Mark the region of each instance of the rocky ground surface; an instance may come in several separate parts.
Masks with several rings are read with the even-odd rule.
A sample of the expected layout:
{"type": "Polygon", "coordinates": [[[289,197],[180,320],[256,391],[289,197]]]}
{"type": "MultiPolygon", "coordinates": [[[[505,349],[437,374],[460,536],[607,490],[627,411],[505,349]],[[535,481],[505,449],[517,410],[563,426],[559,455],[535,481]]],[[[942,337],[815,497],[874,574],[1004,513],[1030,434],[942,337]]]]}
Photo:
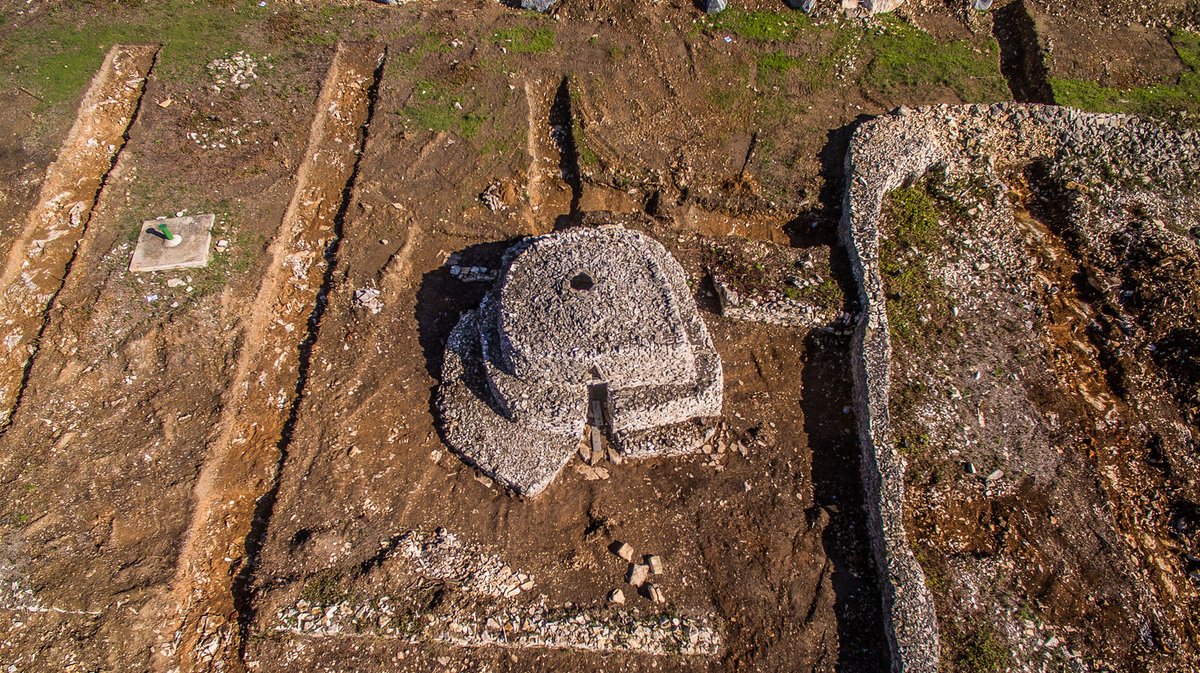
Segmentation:
{"type": "MultiPolygon", "coordinates": [[[[822,318],[860,309],[837,298],[855,295],[835,229],[842,201],[842,158],[855,124],[901,105],[1018,99],[1057,78],[1099,77],[1105,87],[1172,85],[1148,111],[1189,110],[1188,6],[1097,3],[981,13],[933,2],[909,2],[891,17],[846,17],[822,1],[810,19],[779,4],[754,0],[713,18],[690,3],[563,2],[545,16],[490,3],[248,2],[76,3],[0,1],[0,250],[19,238],[90,79],[113,43],[162,43],[125,144],[104,184],[50,309],[14,416],[0,438],[0,662],[14,670],[753,670],[884,671],[887,645],[861,490],[847,336],[825,325],[788,327],[722,318],[709,276],[738,276],[711,256],[732,237],[779,245],[804,270],[754,288],[812,299],[822,318]],[[481,293],[461,268],[489,269],[513,239],[569,225],[595,210],[648,213],[646,229],[681,261],[726,369],[725,418],[700,455],[628,464],[586,455],[536,500],[514,499],[446,452],[431,407],[447,333],[481,293]],[[370,119],[345,185],[326,183],[319,203],[293,198],[315,119],[341,113],[317,103],[339,39],[385,45],[383,67],[363,90],[370,119]],[[210,267],[144,276],[126,271],[139,223],[159,216],[215,213],[210,267]],[[266,391],[272,414],[248,415],[236,406],[251,383],[242,356],[253,349],[295,376],[266,391]],[[316,268],[316,283],[289,295],[314,307],[307,316],[247,309],[274,275],[304,276],[316,268]],[[277,259],[273,245],[297,208],[318,214],[301,250],[277,259]],[[223,598],[178,627],[178,599],[220,586],[223,598]],[[216,535],[189,535],[201,504],[216,535]]],[[[1195,352],[1185,309],[1195,296],[1173,283],[1193,262],[1179,249],[1178,202],[1160,198],[1095,242],[1069,232],[1109,212],[1132,213],[1137,176],[1103,176],[1113,198],[1054,212],[1066,186],[1033,173],[970,185],[947,185],[977,257],[946,255],[947,284],[984,274],[1011,315],[980,301],[982,337],[1048,349],[1030,336],[1050,328],[1065,354],[1059,369],[1027,375],[1084,395],[1045,394],[1066,454],[938,454],[910,470],[910,486],[939,505],[908,519],[930,578],[957,562],[936,602],[951,642],[984,607],[1004,606],[1002,638],[1022,667],[1061,660],[1121,670],[1187,668],[1192,636],[1176,615],[1188,608],[1197,513],[1176,454],[1186,406],[1194,378],[1139,379],[1141,369],[1186,373],[1195,352]],[[1037,550],[1044,576],[1008,570],[994,550],[1065,521],[1073,532],[1111,501],[1118,525],[1037,550]],[[1061,464],[1052,487],[1078,510],[1043,509],[1019,475],[1061,464]],[[979,231],[971,218],[1009,208],[1022,228],[979,231]],[[1096,579],[1051,581],[1096,548],[1096,579]],[[1145,519],[1149,531],[1127,558],[1117,542],[1145,519]],[[1136,341],[1119,352],[1110,344],[1126,321],[1136,341]],[[1041,577],[1037,602],[1009,600],[1041,577]],[[1154,603],[1129,588],[1161,580],[1154,590],[1154,603]],[[1133,246],[1141,263],[1113,253],[1113,245],[1133,246]],[[1066,302],[1073,289],[1106,297],[1066,302]]],[[[1023,359],[959,362],[945,352],[960,394],[1002,382],[1023,359]]],[[[954,419],[995,429],[1010,421],[977,404],[954,419]]],[[[938,336],[919,350],[941,353],[938,336]]]]}

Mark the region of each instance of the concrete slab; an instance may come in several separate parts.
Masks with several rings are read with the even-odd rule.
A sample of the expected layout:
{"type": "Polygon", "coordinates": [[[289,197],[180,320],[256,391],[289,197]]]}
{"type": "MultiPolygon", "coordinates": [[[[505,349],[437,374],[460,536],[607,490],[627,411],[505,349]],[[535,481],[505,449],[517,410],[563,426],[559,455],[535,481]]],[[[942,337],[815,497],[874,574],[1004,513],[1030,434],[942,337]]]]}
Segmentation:
{"type": "Polygon", "coordinates": [[[177,269],[207,267],[210,254],[211,232],[215,218],[212,213],[192,216],[171,218],[163,220],[148,220],[143,222],[129,269],[133,272],[150,272],[177,269]],[[172,233],[183,238],[183,242],[175,247],[167,247],[166,242],[158,228],[158,224],[165,224],[172,233]]]}

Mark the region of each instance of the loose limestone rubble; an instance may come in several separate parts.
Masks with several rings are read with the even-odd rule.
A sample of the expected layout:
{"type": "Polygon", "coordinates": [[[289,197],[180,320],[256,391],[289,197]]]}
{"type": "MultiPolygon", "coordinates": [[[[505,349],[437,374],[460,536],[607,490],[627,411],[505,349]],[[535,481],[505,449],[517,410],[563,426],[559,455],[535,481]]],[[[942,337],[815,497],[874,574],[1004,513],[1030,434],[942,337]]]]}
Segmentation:
{"type": "Polygon", "coordinates": [[[599,403],[610,443],[623,458],[673,455],[700,450],[704,428],[693,420],[721,414],[723,368],[678,263],[659,243],[636,231],[610,225],[572,230],[526,239],[509,248],[502,259],[500,278],[476,309],[465,314],[448,339],[438,400],[447,442],[461,457],[501,484],[522,495],[537,495],[555,478],[580,444],[592,405],[599,403]]]}
{"type": "MultiPolygon", "coordinates": [[[[463,647],[546,648],[599,652],[633,652],[644,655],[714,656],[720,652],[724,643],[718,621],[710,616],[685,616],[675,611],[646,613],[637,608],[625,609],[626,595],[619,589],[608,594],[609,606],[588,609],[571,603],[550,605],[544,596],[533,597],[534,577],[509,567],[498,555],[466,543],[444,528],[432,533],[412,530],[387,543],[380,563],[399,562],[401,567],[390,571],[411,579],[406,591],[357,591],[334,595],[331,600],[305,598],[303,594],[274,609],[273,631],[288,637],[344,637],[442,643],[463,647]],[[445,598],[431,608],[414,596],[424,587],[446,587],[445,598]]],[[[667,599],[660,589],[648,587],[644,595],[657,606],[667,599]]]]}

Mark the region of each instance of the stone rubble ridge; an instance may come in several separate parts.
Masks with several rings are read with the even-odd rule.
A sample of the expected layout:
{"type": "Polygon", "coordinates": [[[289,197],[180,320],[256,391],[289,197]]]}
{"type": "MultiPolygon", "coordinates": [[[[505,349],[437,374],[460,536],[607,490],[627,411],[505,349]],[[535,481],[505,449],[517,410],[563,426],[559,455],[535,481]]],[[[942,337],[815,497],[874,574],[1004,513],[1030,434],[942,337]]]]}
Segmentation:
{"type": "Polygon", "coordinates": [[[872,546],[878,568],[893,672],[936,673],[939,667],[940,647],[934,603],[925,584],[924,575],[907,542],[903,525],[904,459],[896,449],[888,415],[890,346],[883,284],[879,269],[880,215],[885,194],[921,177],[933,167],[952,173],[968,171],[996,171],[996,167],[1046,161],[1057,178],[1074,181],[1102,194],[1153,184],[1160,189],[1194,191],[1200,183],[1200,135],[1194,130],[1176,130],[1158,121],[1120,114],[1096,114],[1055,106],[1001,103],[954,106],[942,105],[913,109],[904,107],[859,126],[851,140],[845,160],[846,186],[840,232],[860,294],[861,318],[855,331],[852,358],[864,488],[872,546]]]}
{"type": "Polygon", "coordinates": [[[557,476],[580,442],[593,404],[603,411],[592,422],[606,427],[609,442],[622,457],[646,457],[698,451],[703,428],[693,420],[720,415],[723,398],[722,366],[678,262],[659,243],[642,233],[612,225],[572,229],[518,241],[503,255],[499,277],[477,308],[464,314],[448,339],[438,398],[445,440],[462,458],[505,487],[521,495],[536,496],[557,476]]]}

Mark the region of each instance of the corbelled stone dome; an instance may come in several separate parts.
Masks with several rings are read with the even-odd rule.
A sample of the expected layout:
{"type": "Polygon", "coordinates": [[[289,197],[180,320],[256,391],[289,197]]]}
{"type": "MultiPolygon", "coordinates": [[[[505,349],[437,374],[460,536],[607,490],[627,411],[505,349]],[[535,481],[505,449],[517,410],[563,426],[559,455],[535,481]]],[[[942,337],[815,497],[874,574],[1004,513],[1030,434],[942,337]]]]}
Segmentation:
{"type": "Polygon", "coordinates": [[[438,400],[447,441],[460,456],[508,488],[525,495],[536,495],[552,481],[577,448],[588,420],[589,400],[602,407],[610,445],[626,457],[677,454],[698,448],[698,426],[686,421],[720,414],[722,402],[722,367],[677,261],[656,241],[641,233],[614,226],[577,229],[526,239],[511,247],[503,257],[500,277],[476,310],[465,313],[448,340],[438,400]]]}

